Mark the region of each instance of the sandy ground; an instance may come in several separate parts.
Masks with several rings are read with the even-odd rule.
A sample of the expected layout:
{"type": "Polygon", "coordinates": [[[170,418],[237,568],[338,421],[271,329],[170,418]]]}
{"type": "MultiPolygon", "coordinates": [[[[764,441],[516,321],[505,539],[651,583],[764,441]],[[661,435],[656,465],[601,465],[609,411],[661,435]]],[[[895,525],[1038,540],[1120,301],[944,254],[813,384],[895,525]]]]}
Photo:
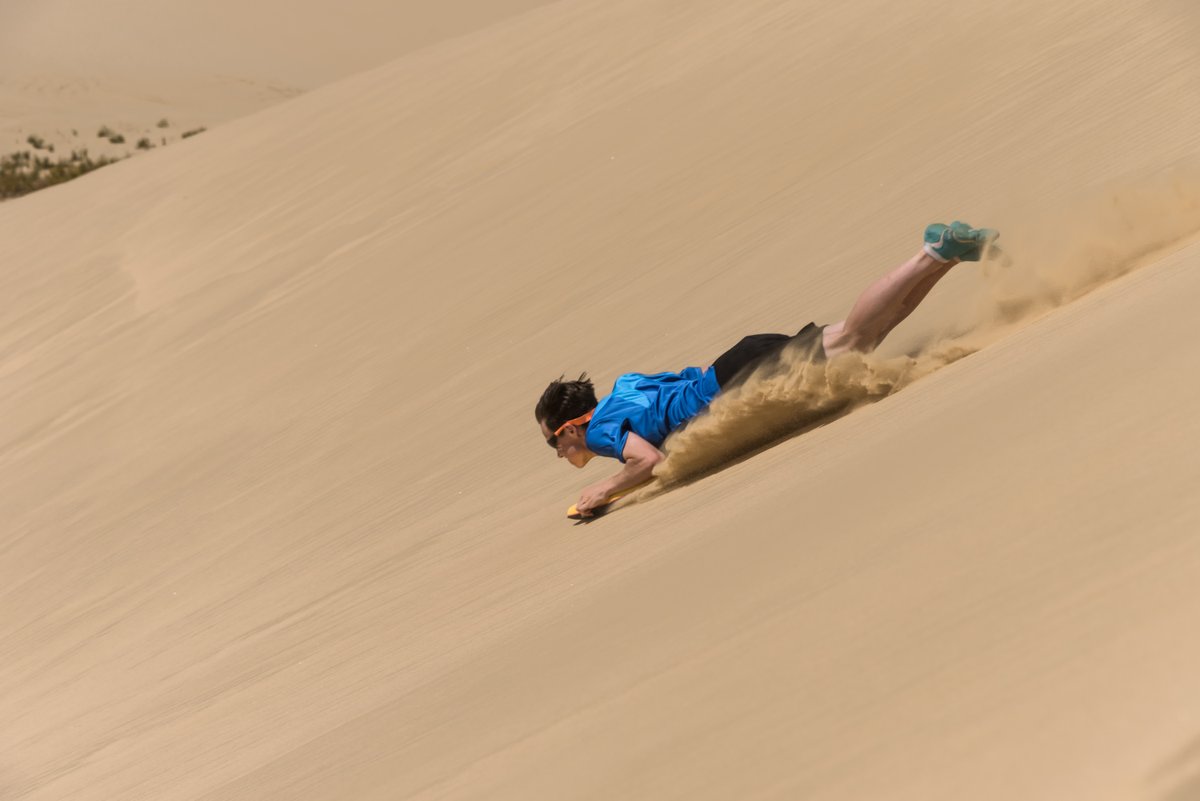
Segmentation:
{"type": "Polygon", "coordinates": [[[1191,331],[1200,257],[1200,14],[1189,3],[1136,2],[912,4],[570,0],[461,28],[372,70],[344,77],[184,142],[0,206],[0,799],[1138,799],[1186,801],[1200,797],[1200,524],[1199,348],[1191,331]],[[664,491],[582,526],[563,519],[579,488],[615,464],[575,471],[550,456],[531,414],[548,379],[586,368],[603,384],[621,373],[705,364],[741,335],[839,319],[864,284],[915,250],[924,223],[953,216],[1002,228],[1013,265],[957,268],[876,358],[802,369],[719,400],[706,420],[669,444],[664,491]],[[858,407],[799,436],[813,408],[858,407]]]}

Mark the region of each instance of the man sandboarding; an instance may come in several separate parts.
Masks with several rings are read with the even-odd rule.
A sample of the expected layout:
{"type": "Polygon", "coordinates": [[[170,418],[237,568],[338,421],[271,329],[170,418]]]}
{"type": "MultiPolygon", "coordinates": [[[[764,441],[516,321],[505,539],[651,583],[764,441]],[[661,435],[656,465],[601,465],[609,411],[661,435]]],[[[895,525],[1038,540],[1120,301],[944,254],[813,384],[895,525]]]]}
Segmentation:
{"type": "Polygon", "coordinates": [[[926,227],[923,247],[917,254],[865,289],[843,321],[821,327],[809,322],[796,335],[760,334],[745,337],[706,368],[688,367],[677,373],[627,373],[618,378],[611,393],[598,401],[586,372],[576,381],[551,381],[536,406],[535,415],[546,443],[575,467],[582,468],[595,456],[613,457],[625,464],[617,474],[583,489],[576,506],[578,516],[587,517],[619,495],[651,479],[654,466],[666,456],[659,449],[668,435],[704,410],[717,394],[746,379],[757,365],[778,355],[788,344],[804,349],[812,361],[820,361],[851,351],[868,353],[876,349],[892,329],[915,309],[937,282],[959,261],[979,261],[999,233],[991,229],[978,229],[956,220],[948,225],[937,223],[926,227]]]}

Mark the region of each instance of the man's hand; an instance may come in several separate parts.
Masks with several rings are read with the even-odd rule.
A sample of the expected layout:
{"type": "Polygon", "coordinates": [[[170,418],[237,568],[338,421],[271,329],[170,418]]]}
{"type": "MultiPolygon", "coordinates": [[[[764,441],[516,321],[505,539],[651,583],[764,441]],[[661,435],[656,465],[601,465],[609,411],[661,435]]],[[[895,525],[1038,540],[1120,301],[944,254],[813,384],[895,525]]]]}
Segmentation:
{"type": "Polygon", "coordinates": [[[611,495],[644,483],[651,479],[654,466],[664,458],[663,454],[654,446],[633,432],[629,432],[623,452],[625,466],[620,472],[606,480],[589,486],[583,490],[575,509],[584,517],[593,517],[593,510],[605,505],[611,495]]]}
{"type": "Polygon", "coordinates": [[[577,511],[585,517],[593,516],[592,510],[605,505],[610,492],[608,488],[610,481],[604,481],[584,488],[576,505],[577,511]]]}

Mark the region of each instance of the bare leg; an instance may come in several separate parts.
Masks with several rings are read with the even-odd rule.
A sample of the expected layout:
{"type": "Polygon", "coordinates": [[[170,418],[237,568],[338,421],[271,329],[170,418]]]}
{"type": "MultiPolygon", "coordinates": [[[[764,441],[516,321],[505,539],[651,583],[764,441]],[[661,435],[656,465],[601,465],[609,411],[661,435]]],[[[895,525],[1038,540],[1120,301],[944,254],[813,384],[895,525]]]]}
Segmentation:
{"type": "Polygon", "coordinates": [[[958,261],[940,262],[922,250],[907,261],[869,286],[857,300],[846,319],[825,328],[823,342],[826,354],[831,357],[847,351],[871,352],[880,344],[890,331],[911,313],[935,285],[958,261]]]}
{"type": "Polygon", "coordinates": [[[902,301],[893,322],[882,334],[879,339],[881,343],[893,328],[909,316],[926,296],[936,283],[948,273],[953,264],[945,263],[915,286],[902,301]]]}

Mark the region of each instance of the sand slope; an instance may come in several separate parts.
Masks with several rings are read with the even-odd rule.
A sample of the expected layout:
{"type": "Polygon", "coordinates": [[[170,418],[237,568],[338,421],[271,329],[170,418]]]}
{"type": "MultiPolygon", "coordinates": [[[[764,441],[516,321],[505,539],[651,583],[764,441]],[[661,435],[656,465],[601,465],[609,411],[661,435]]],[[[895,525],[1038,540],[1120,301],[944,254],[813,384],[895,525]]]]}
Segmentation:
{"type": "MultiPolygon", "coordinates": [[[[0,420],[1,798],[913,798],[1183,798],[1196,787],[1200,654],[1188,637],[1200,621],[1195,347],[1189,335],[1200,213],[1191,172],[1163,172],[1200,150],[1194,11],[1152,2],[1056,7],[968,2],[951,18],[942,7],[865,2],[816,10],[795,2],[597,2],[571,0],[444,42],[170,147],[0,207],[0,420]],[[664,370],[707,361],[743,333],[837,319],[864,283],[911,252],[924,222],[952,216],[998,224],[1016,259],[1009,272],[958,269],[900,332],[887,357],[925,344],[921,377],[896,394],[718,473],[585,526],[571,527],[561,513],[601,467],[575,472],[551,458],[531,418],[536,394],[561,371],[664,370]]],[[[851,378],[890,368],[843,366],[851,378]]]]}

